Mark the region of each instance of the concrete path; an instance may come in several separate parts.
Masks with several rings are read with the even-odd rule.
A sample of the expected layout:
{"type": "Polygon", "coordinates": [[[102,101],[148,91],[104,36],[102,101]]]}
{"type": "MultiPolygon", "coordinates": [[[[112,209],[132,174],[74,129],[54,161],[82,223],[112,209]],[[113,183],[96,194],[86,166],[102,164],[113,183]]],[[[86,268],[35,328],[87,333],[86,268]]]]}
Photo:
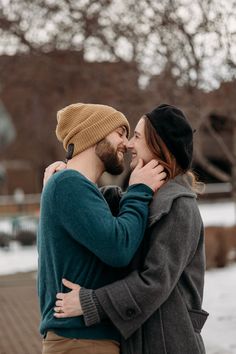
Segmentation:
{"type": "Polygon", "coordinates": [[[41,354],[41,339],[38,331],[39,321],[39,314],[36,290],[36,275],[33,271],[29,273],[20,273],[12,275],[0,276],[0,304],[1,308],[0,313],[0,354],[41,354]]]}

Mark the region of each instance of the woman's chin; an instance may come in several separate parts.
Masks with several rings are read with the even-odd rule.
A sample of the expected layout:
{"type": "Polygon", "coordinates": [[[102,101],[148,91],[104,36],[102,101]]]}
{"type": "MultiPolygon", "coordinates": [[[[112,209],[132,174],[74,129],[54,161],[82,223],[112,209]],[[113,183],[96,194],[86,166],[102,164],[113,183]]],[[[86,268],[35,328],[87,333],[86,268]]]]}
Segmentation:
{"type": "Polygon", "coordinates": [[[130,164],[130,167],[132,171],[136,166],[137,164],[137,159],[133,159],[130,164]]]}

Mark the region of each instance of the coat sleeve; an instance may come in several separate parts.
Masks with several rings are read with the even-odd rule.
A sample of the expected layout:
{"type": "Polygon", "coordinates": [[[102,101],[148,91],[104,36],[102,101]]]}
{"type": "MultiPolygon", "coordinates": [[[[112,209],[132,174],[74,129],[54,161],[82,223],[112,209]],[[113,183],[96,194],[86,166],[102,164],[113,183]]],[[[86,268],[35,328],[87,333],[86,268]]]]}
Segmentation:
{"type": "Polygon", "coordinates": [[[166,300],[177,283],[184,269],[196,251],[201,225],[201,220],[197,206],[192,208],[189,198],[182,197],[174,201],[170,212],[153,225],[149,236],[150,240],[149,249],[146,256],[141,270],[134,271],[125,278],[102,288],[96,290],[95,294],[100,304],[107,315],[123,336],[126,339],[136,331],[166,300]],[[196,230],[195,234],[192,230],[196,230]]]}

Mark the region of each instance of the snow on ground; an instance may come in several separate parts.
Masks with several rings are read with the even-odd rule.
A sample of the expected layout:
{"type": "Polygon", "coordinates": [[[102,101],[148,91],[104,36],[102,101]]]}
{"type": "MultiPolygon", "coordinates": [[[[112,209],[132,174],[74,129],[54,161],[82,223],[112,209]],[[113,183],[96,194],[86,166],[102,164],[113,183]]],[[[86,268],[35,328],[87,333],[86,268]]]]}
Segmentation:
{"type": "Polygon", "coordinates": [[[235,203],[231,202],[216,202],[211,204],[207,203],[199,203],[199,206],[200,210],[203,220],[205,226],[212,225],[220,225],[229,226],[236,223],[236,207],[235,203]]]}
{"type": "Polygon", "coordinates": [[[37,251],[35,246],[31,246],[23,247],[16,243],[17,242],[12,242],[9,250],[4,250],[0,249],[0,275],[7,274],[12,274],[17,272],[21,272],[35,270],[37,269],[37,251]]]}
{"type": "Polygon", "coordinates": [[[206,350],[207,354],[236,354],[236,264],[220,269],[214,269],[206,272],[205,285],[204,299],[203,308],[210,314],[202,331],[202,335],[206,346],[206,350]]]}
{"type": "MultiPolygon", "coordinates": [[[[207,354],[236,354],[236,264],[234,264],[222,269],[214,269],[206,272],[204,300],[203,308],[210,313],[210,315],[203,329],[202,333],[206,347],[207,354]]],[[[14,273],[20,271],[29,271],[37,269],[37,252],[36,247],[22,247],[16,243],[12,243],[9,251],[0,249],[0,274],[5,274],[14,273]]],[[[235,221],[235,206],[231,203],[225,203],[205,204],[200,204],[200,209],[205,225],[232,225],[235,221]]]]}

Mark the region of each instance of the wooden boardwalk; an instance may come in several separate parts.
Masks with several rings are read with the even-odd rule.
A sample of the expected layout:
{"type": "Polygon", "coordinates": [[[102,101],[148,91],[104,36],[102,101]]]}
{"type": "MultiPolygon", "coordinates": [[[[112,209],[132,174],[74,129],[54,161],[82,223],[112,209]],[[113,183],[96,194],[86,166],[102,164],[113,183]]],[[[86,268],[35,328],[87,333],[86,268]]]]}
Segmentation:
{"type": "Polygon", "coordinates": [[[29,273],[20,273],[12,275],[1,276],[0,281],[0,354],[41,354],[41,340],[38,329],[39,325],[39,314],[36,290],[36,275],[34,271],[29,273]]]}

